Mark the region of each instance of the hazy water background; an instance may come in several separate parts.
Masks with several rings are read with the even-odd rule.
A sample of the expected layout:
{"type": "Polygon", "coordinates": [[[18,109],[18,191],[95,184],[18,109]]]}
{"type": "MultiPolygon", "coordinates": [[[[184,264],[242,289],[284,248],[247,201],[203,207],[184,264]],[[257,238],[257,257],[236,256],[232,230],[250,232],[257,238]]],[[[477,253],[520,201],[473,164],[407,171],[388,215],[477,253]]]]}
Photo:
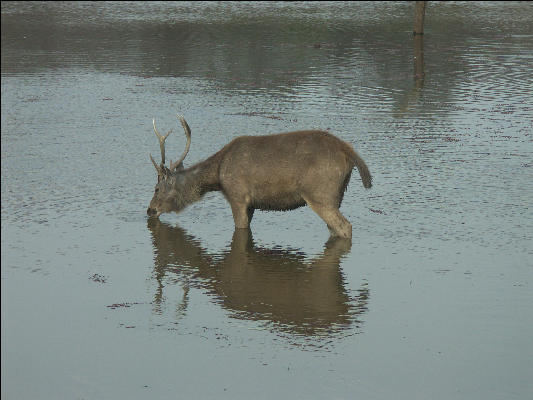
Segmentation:
{"type": "Polygon", "coordinates": [[[428,2],[423,50],[425,76],[416,78],[412,32],[413,2],[358,3],[166,3],[154,2],[66,3],[2,2],[1,29],[1,200],[2,399],[232,398],[521,399],[533,397],[533,214],[533,5],[528,2],[428,2]],[[324,245],[329,235],[323,222],[307,207],[289,213],[255,212],[252,237],[233,237],[232,211],[218,192],[180,214],[161,217],[162,222],[148,221],[145,213],[157,178],[147,154],[160,155],[150,122],[154,116],[161,131],[174,130],[167,143],[167,157],[175,159],[186,143],[175,115],[183,113],[192,128],[193,142],[187,163],[200,161],[240,134],[259,134],[311,128],[328,129],[354,146],[366,161],[374,177],[374,188],[365,191],[355,173],[341,209],[354,226],[353,244],[324,245]]]}

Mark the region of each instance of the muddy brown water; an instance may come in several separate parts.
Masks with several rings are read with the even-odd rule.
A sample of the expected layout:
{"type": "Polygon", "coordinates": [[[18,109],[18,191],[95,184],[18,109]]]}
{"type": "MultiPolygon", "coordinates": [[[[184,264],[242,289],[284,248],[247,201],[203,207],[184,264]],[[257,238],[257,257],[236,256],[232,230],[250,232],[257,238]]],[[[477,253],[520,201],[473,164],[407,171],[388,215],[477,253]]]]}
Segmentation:
{"type": "Polygon", "coordinates": [[[391,3],[60,3],[2,2],[1,95],[1,301],[1,399],[229,398],[362,399],[524,399],[533,396],[533,212],[533,8],[529,2],[428,3],[423,49],[415,46],[412,36],[413,2],[391,3]],[[239,134],[261,134],[303,129],[326,129],[354,145],[372,171],[374,187],[366,191],[355,173],[340,209],[354,226],[353,241],[328,242],[328,229],[308,207],[289,212],[256,212],[251,234],[234,232],[230,208],[219,193],[212,193],[180,214],[162,216],[160,221],[149,220],[145,214],[157,177],[147,154],[160,155],[150,121],[155,117],[160,131],[174,130],[167,144],[167,158],[176,159],[186,143],[175,113],[184,114],[194,137],[186,165],[204,159],[239,134]]]}

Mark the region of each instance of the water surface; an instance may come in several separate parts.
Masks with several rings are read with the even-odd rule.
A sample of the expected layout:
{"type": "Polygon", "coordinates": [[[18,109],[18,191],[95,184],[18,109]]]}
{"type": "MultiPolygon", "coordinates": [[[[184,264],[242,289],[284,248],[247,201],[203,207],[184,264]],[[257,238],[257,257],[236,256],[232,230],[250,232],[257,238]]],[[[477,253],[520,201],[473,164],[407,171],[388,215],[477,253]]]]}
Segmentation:
{"type": "Polygon", "coordinates": [[[85,399],[147,398],[312,398],[525,399],[533,393],[532,231],[533,177],[533,7],[528,2],[429,2],[422,44],[412,38],[413,2],[302,3],[118,2],[98,3],[2,2],[1,96],[2,294],[2,398],[85,399]],[[326,225],[308,207],[289,212],[255,212],[251,235],[234,232],[230,207],[219,193],[212,193],[180,214],[149,221],[145,214],[157,177],[147,154],[160,154],[151,124],[154,116],[161,131],[174,130],[167,142],[167,158],[176,159],[186,143],[175,113],[183,114],[192,128],[193,143],[185,164],[203,160],[235,137],[303,129],[327,129],[355,147],[372,171],[374,187],[366,191],[355,173],[340,210],[354,224],[353,241],[329,241],[326,225]]]}

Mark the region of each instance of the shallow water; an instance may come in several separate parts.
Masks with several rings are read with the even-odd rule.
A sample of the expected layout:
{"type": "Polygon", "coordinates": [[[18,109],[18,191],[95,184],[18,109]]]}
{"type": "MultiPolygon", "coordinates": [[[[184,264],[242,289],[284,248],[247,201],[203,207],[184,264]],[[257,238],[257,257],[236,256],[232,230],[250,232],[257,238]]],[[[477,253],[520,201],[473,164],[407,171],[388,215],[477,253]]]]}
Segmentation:
{"type": "Polygon", "coordinates": [[[85,399],[147,398],[303,398],[525,399],[533,394],[533,289],[532,237],[533,169],[533,8],[530,3],[429,3],[422,48],[411,38],[413,3],[56,3],[2,2],[1,97],[2,295],[2,398],[85,399]],[[289,212],[255,212],[251,235],[234,232],[230,208],[220,194],[213,192],[178,215],[163,215],[160,221],[147,220],[146,211],[157,177],[147,154],[160,154],[151,124],[154,116],[161,131],[174,130],[167,142],[167,158],[177,158],[186,143],[175,115],[183,114],[191,127],[193,139],[188,165],[208,157],[237,135],[325,128],[354,145],[373,173],[373,188],[365,191],[355,173],[340,210],[354,224],[353,240],[328,242],[327,226],[307,207],[289,212]]]}

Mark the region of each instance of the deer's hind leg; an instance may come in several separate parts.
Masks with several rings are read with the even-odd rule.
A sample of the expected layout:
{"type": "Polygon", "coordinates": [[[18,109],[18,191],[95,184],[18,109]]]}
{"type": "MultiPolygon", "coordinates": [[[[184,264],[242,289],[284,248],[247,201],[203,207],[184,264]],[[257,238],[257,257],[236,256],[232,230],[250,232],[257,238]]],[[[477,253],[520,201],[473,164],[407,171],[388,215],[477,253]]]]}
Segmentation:
{"type": "Polygon", "coordinates": [[[352,235],[352,226],[350,222],[343,216],[337,207],[333,206],[325,205],[318,203],[307,201],[307,203],[315,213],[317,213],[324,221],[327,225],[330,232],[331,236],[344,238],[351,239],[352,235]]]}

